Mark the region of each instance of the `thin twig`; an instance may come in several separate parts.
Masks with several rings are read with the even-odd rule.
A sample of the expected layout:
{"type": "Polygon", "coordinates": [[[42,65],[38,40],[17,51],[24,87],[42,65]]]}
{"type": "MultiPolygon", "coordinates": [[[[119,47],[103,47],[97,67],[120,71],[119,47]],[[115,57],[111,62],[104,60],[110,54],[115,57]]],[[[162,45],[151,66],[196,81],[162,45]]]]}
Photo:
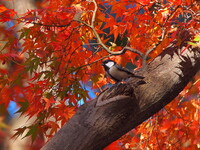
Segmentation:
{"type": "Polygon", "coordinates": [[[129,47],[125,46],[123,49],[125,50],[123,51],[128,50],[132,52],[138,54],[143,60],[144,54],[142,52],[136,49],[129,47]]]}
{"type": "Polygon", "coordinates": [[[43,23],[33,21],[31,22],[20,19],[12,19],[10,20],[19,21],[23,23],[27,23],[35,25],[43,26],[48,27],[66,27],[70,26],[70,24],[74,21],[76,20],[73,20],[71,21],[67,24],[63,25],[49,24],[41,24],[43,23]]]}
{"type": "Polygon", "coordinates": [[[85,67],[88,66],[92,65],[93,64],[98,62],[99,61],[104,59],[105,58],[112,56],[112,54],[104,56],[99,59],[96,60],[92,62],[81,66],[76,68],[69,72],[69,74],[70,74],[85,67]]]}
{"type": "Polygon", "coordinates": [[[93,2],[95,7],[94,8],[94,9],[91,22],[91,27],[94,28],[94,24],[95,20],[98,7],[96,1],[94,0],[91,1],[93,2]]]}
{"type": "Polygon", "coordinates": [[[146,67],[147,63],[146,63],[148,56],[151,52],[157,48],[157,46],[159,46],[164,39],[164,38],[166,34],[165,30],[165,26],[168,21],[174,14],[177,10],[177,9],[181,7],[179,6],[181,5],[177,6],[169,16],[168,16],[163,24],[164,25],[160,25],[161,27],[162,33],[160,39],[151,49],[147,50],[147,53],[146,51],[145,55],[143,59],[143,61],[142,65],[143,63],[142,68],[144,69],[146,67]]]}
{"type": "Polygon", "coordinates": [[[93,2],[95,7],[93,13],[91,23],[91,25],[88,24],[84,22],[80,21],[77,21],[87,26],[92,29],[92,31],[96,38],[98,42],[98,44],[102,46],[109,54],[114,55],[121,55],[123,54],[128,50],[139,55],[142,59],[144,56],[144,54],[138,50],[128,47],[125,46],[122,50],[118,51],[115,52],[110,50],[102,41],[99,35],[95,29],[95,24],[94,26],[97,11],[98,7],[96,1],[94,0],[91,1],[93,2]]]}
{"type": "Polygon", "coordinates": [[[160,44],[163,40],[165,36],[165,29],[162,25],[162,32],[160,40],[150,49],[146,52],[143,58],[142,67],[143,68],[145,68],[147,63],[146,63],[148,55],[154,50],[156,49],[159,44],[160,46],[160,44]]]}
{"type": "MultiPolygon", "coordinates": [[[[158,149],[161,150],[162,150],[162,148],[159,141],[158,136],[158,128],[157,126],[155,133],[156,135],[156,140],[158,145],[158,149]]],[[[158,117],[158,115],[156,118],[156,123],[158,127],[158,117]]]]}
{"type": "Polygon", "coordinates": [[[99,45],[99,43],[88,43],[90,44],[83,44],[83,46],[87,46],[88,45],[88,46],[93,45],[99,45]]]}

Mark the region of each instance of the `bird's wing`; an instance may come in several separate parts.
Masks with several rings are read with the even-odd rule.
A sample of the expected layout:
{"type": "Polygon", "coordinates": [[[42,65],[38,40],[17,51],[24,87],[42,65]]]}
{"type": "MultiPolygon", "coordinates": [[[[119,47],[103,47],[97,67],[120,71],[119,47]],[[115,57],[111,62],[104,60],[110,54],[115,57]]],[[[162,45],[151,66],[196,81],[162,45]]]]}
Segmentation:
{"type": "Polygon", "coordinates": [[[142,79],[144,79],[144,77],[137,75],[136,75],[131,71],[126,68],[116,64],[116,66],[119,70],[124,71],[131,76],[136,77],[142,79]]]}
{"type": "Polygon", "coordinates": [[[119,70],[124,71],[129,74],[130,74],[134,75],[135,74],[126,68],[116,64],[116,66],[119,70]]]}

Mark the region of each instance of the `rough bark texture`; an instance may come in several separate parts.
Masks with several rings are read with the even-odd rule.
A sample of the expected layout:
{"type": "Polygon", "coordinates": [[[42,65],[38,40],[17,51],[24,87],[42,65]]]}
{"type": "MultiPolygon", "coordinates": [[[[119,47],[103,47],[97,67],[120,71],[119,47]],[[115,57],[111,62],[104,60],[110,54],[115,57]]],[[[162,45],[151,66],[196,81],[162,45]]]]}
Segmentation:
{"type": "Polygon", "coordinates": [[[157,112],[176,97],[179,93],[187,84],[197,72],[200,68],[200,48],[185,48],[183,44],[176,46],[174,42],[149,64],[146,69],[139,72],[139,74],[145,77],[145,84],[144,84],[136,79],[130,79],[126,84],[116,85],[105,91],[95,99],[80,107],[78,111],[59,131],[41,150],[100,150],[102,149],[112,142],[116,140],[124,134],[137,126],[157,112]]]}

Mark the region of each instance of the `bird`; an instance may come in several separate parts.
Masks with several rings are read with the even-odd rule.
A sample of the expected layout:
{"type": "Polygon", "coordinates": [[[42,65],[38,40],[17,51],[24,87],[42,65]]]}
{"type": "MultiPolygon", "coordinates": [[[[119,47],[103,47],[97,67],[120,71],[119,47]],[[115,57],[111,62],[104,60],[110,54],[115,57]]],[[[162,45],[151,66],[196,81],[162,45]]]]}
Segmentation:
{"type": "Polygon", "coordinates": [[[114,61],[109,59],[106,60],[105,59],[102,63],[102,67],[103,66],[106,72],[106,76],[110,77],[113,80],[117,83],[118,83],[125,80],[130,77],[136,77],[134,78],[144,79],[144,77],[142,76],[136,75],[132,72],[126,68],[121,66],[114,61]]]}

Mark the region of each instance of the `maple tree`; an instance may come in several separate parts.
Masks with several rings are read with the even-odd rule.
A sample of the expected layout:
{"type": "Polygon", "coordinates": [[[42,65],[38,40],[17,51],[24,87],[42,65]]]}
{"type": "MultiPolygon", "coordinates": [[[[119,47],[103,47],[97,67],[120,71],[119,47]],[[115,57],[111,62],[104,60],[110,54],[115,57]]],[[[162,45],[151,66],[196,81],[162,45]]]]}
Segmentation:
{"type": "MultiPolygon", "coordinates": [[[[19,37],[13,36],[15,30],[15,26],[10,28],[1,28],[3,36],[2,40],[8,42],[1,48],[7,52],[1,52],[0,57],[3,66],[9,65],[13,67],[0,67],[0,80],[1,86],[0,103],[3,107],[7,108],[11,100],[16,102],[19,107],[18,113],[25,114],[30,117],[37,116],[34,124],[17,129],[15,136],[20,136],[25,130],[29,132],[24,137],[31,136],[34,141],[39,133],[43,133],[46,137],[51,138],[60,128],[59,123],[63,126],[74,114],[79,108],[79,103],[83,101],[85,103],[91,99],[84,85],[89,85],[98,95],[105,85],[113,81],[107,80],[104,76],[104,71],[101,65],[102,60],[109,58],[114,60],[124,66],[131,63],[133,67],[137,66],[139,71],[145,74],[145,79],[148,84],[148,74],[144,72],[149,68],[148,63],[154,61],[170,44],[174,44],[176,49],[180,48],[181,52],[174,52],[180,55],[180,56],[190,50],[195,51],[194,49],[199,48],[200,35],[199,34],[199,2],[193,0],[143,1],[130,1],[126,0],[120,1],[107,1],[91,0],[83,1],[79,0],[71,1],[64,0],[60,1],[54,0],[46,0],[41,5],[41,9],[30,10],[21,17],[13,17],[16,13],[12,10],[0,4],[0,22],[5,22],[10,20],[14,20],[18,23],[28,24],[31,26],[22,28],[19,32],[21,33],[19,37]],[[22,39],[22,45],[19,44],[22,39]]],[[[179,95],[174,100],[158,113],[133,130],[116,141],[105,149],[127,149],[131,148],[142,149],[146,148],[153,149],[159,149],[163,148],[167,149],[179,147],[184,148],[198,148],[200,145],[198,138],[199,134],[199,95],[200,87],[199,76],[198,73],[179,95]]],[[[175,54],[171,54],[172,59],[173,58],[175,54]]],[[[155,79],[158,78],[155,72],[155,79]]],[[[186,61],[188,57],[183,57],[186,61]]],[[[197,61],[199,63],[199,54],[197,61]]]]}

